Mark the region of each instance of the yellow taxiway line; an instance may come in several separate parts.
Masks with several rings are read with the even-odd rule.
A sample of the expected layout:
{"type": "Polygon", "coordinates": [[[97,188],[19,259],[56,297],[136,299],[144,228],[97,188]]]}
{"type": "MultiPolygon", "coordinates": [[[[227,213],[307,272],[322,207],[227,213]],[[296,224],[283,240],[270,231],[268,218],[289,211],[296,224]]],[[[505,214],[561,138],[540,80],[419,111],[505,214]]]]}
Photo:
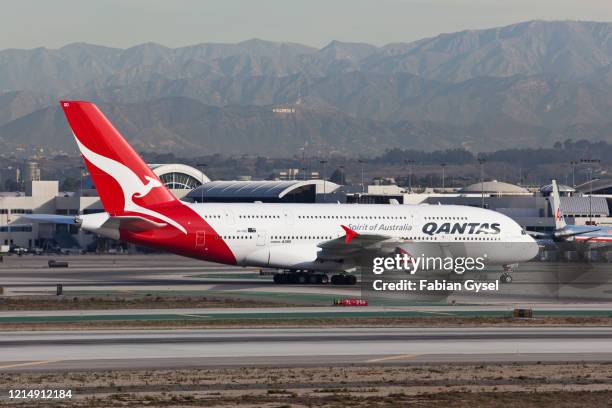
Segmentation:
{"type": "Polygon", "coordinates": [[[30,366],[47,364],[60,361],[62,360],[44,360],[42,361],[35,361],[20,363],[13,364],[0,366],[0,369],[6,369],[10,368],[23,367],[30,366]]]}
{"type": "Polygon", "coordinates": [[[401,355],[396,355],[379,358],[367,360],[366,363],[373,363],[386,361],[399,360],[410,359],[419,356],[419,354],[403,354],[401,355]]]}

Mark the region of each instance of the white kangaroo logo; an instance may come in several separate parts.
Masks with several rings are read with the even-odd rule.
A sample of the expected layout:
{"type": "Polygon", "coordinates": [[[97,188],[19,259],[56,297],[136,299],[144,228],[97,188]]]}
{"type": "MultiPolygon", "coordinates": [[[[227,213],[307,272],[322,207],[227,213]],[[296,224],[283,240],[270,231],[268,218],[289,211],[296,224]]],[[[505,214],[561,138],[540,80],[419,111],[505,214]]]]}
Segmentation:
{"type": "Polygon", "coordinates": [[[174,226],[185,234],[188,234],[184,227],[168,217],[164,215],[134,203],[133,197],[140,198],[145,197],[153,188],[162,187],[162,182],[149,176],[145,176],[146,184],[129,168],[121,163],[101,155],[92,151],[82,144],[75,135],[75,138],[81,152],[86,159],[94,165],[102,170],[114,179],[120,186],[123,192],[124,198],[124,211],[144,214],[152,216],[165,221],[169,224],[174,226]]]}
{"type": "Polygon", "coordinates": [[[162,184],[157,180],[148,176],[144,176],[145,180],[146,178],[148,182],[147,184],[142,184],[146,191],[142,192],[138,192],[134,194],[135,197],[140,198],[141,198],[147,195],[152,189],[156,187],[160,187],[162,184]]]}

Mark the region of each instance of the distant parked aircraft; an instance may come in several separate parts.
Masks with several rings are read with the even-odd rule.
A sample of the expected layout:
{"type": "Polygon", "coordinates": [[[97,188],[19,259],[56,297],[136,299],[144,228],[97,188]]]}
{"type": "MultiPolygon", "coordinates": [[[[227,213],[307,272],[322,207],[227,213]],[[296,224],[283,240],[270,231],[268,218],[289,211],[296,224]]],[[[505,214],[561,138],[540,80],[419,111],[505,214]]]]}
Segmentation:
{"type": "Polygon", "coordinates": [[[529,231],[529,233],[537,238],[540,243],[546,244],[552,241],[556,243],[563,242],[578,243],[588,245],[588,249],[599,249],[612,246],[612,227],[606,227],[591,225],[580,226],[578,225],[568,225],[565,220],[560,204],[560,197],[558,187],[556,180],[552,180],[552,187],[551,202],[555,216],[555,228],[551,234],[529,231]]]}

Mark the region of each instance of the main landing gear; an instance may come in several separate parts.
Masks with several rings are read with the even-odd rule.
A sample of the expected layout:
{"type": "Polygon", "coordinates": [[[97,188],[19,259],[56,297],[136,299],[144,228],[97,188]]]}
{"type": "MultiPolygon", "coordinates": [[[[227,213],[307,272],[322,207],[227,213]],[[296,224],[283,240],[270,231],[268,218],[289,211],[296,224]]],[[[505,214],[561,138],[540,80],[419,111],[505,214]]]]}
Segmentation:
{"type": "MultiPolygon", "coordinates": [[[[327,274],[323,273],[304,271],[288,271],[288,272],[275,273],[273,279],[276,284],[326,284],[330,283],[330,280],[327,274]]],[[[334,285],[354,285],[358,282],[354,275],[344,274],[336,274],[331,277],[331,282],[334,285]]]]}

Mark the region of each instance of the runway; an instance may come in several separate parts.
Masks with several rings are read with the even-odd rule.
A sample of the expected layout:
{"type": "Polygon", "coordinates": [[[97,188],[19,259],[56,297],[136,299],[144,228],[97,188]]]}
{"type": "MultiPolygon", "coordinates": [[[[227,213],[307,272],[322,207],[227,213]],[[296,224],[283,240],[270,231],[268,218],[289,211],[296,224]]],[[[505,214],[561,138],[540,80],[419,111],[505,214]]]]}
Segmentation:
{"type": "Polygon", "coordinates": [[[361,328],[265,329],[118,331],[9,332],[4,332],[0,341],[0,372],[73,370],[204,367],[265,365],[270,366],[336,365],[343,364],[414,364],[430,362],[567,361],[612,361],[612,327],[512,327],[506,328],[361,328]]]}
{"type": "Polygon", "coordinates": [[[359,296],[360,288],[344,286],[290,285],[275,286],[270,275],[260,275],[260,269],[221,265],[169,254],[87,255],[58,256],[54,255],[34,256],[6,256],[0,266],[0,284],[4,289],[4,295],[12,296],[27,295],[53,295],[57,284],[62,284],[66,296],[136,295],[143,295],[151,293],[173,296],[215,296],[267,300],[271,298],[280,303],[315,304],[328,305],[339,296],[359,296]],[[47,264],[50,259],[66,261],[70,264],[68,268],[49,268],[47,264]]]}

